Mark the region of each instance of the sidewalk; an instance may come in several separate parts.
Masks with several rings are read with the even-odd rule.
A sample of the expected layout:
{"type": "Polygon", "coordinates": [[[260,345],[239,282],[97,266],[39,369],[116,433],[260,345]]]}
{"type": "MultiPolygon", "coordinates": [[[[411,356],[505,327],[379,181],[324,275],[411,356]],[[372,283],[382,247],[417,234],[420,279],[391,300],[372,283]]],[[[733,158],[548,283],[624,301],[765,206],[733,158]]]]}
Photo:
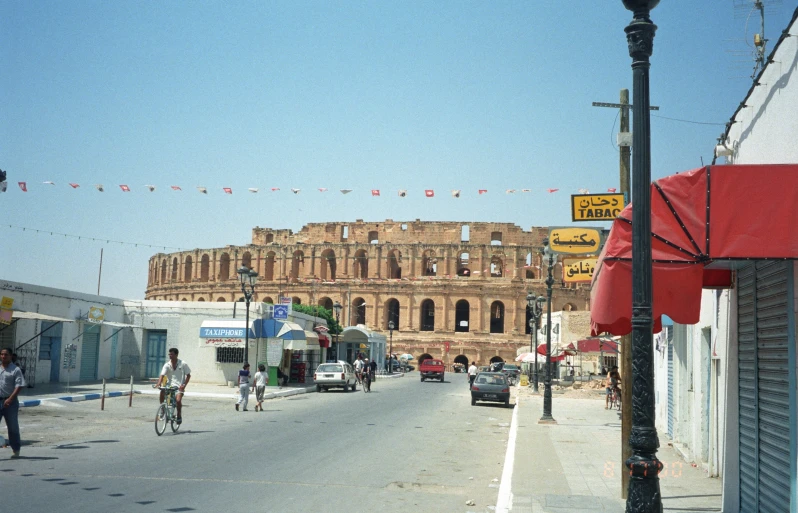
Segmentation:
{"type": "MultiPolygon", "coordinates": [[[[24,388],[19,395],[20,407],[32,407],[41,405],[41,401],[57,401],[76,402],[101,399],[103,390],[102,380],[98,381],[73,383],[68,388],[66,383],[40,383],[31,388],[24,388]]],[[[191,381],[186,392],[186,397],[199,398],[210,398],[237,399],[237,387],[211,383],[200,383],[191,381]]],[[[290,383],[283,387],[267,386],[265,399],[270,399],[307,393],[317,391],[313,379],[309,378],[305,383],[290,383]]],[[[128,379],[106,379],[105,397],[109,398],[120,397],[129,397],[131,389],[129,377],[128,379]]],[[[133,394],[158,394],[160,391],[151,387],[155,380],[146,379],[133,382],[133,394]]],[[[377,379],[388,379],[402,377],[402,373],[392,375],[379,375],[377,379]]]]}
{"type": "MultiPolygon", "coordinates": [[[[522,389],[514,418],[517,423],[513,469],[505,503],[508,511],[515,513],[618,512],[625,511],[625,500],[621,499],[621,473],[627,471],[621,461],[621,422],[618,410],[605,410],[603,398],[589,399],[568,398],[556,393],[552,397],[552,414],[557,423],[553,425],[538,424],[543,406],[542,387],[540,396],[522,389]]],[[[721,479],[707,478],[702,470],[681,459],[674,449],[661,439],[661,446],[656,456],[666,465],[660,475],[660,487],[665,511],[721,511],[721,479]]],[[[498,505],[502,504],[502,488],[498,505]]],[[[502,513],[502,509],[497,506],[497,513],[502,513]]]]}

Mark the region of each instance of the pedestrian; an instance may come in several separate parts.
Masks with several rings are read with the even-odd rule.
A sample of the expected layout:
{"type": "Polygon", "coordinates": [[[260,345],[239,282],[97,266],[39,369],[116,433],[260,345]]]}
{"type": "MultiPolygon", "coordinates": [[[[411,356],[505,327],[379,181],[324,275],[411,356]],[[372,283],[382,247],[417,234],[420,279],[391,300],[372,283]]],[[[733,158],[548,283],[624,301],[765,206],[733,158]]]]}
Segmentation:
{"type": "Polygon", "coordinates": [[[235,406],[236,411],[239,411],[239,407],[243,402],[242,411],[248,411],[247,407],[250,388],[249,386],[250,370],[249,372],[250,365],[248,362],[244,362],[242,370],[239,371],[238,376],[239,395],[238,400],[235,406]]]}
{"type": "Polygon", "coordinates": [[[371,379],[373,382],[376,378],[376,371],[378,366],[376,362],[377,361],[372,360],[369,365],[370,369],[371,379]]]}
{"type": "Polygon", "coordinates": [[[278,388],[282,388],[282,387],[287,385],[288,380],[288,376],[284,373],[280,367],[278,367],[277,370],[278,384],[278,388]]]}
{"type": "Polygon", "coordinates": [[[0,419],[4,419],[7,427],[9,442],[12,450],[12,454],[11,458],[15,459],[20,457],[20,449],[21,445],[19,425],[18,420],[19,402],[17,397],[21,389],[26,385],[20,368],[11,362],[11,352],[5,348],[0,351],[0,419]]]}
{"type": "Polygon", "coordinates": [[[265,389],[269,380],[268,373],[264,364],[258,364],[258,372],[255,374],[253,382],[255,387],[257,403],[255,407],[255,411],[263,411],[262,403],[264,399],[265,389]]]}
{"type": "Polygon", "coordinates": [[[472,361],[467,371],[468,375],[469,388],[472,386],[477,374],[478,370],[478,369],[474,361],[472,361]]]}

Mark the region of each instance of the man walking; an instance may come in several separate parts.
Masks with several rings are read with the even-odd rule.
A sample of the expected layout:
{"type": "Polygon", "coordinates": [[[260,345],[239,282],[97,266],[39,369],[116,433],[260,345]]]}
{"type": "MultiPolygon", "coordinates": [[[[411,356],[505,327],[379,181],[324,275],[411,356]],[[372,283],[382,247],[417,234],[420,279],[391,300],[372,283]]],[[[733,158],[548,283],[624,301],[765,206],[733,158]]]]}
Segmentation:
{"type": "Polygon", "coordinates": [[[4,419],[7,426],[9,440],[12,450],[12,454],[11,458],[15,459],[20,457],[20,450],[21,444],[18,418],[19,402],[17,398],[19,392],[25,385],[24,378],[20,368],[11,362],[11,351],[3,348],[0,352],[0,419],[4,419]]]}
{"type": "Polygon", "coordinates": [[[236,411],[239,411],[239,407],[243,402],[242,411],[248,411],[247,408],[250,389],[249,381],[250,375],[250,363],[244,362],[242,370],[239,371],[238,379],[239,391],[238,401],[235,406],[236,411]]]}
{"type": "Polygon", "coordinates": [[[469,384],[469,388],[472,386],[478,372],[478,369],[474,361],[472,361],[470,366],[467,371],[468,375],[469,384]]]}

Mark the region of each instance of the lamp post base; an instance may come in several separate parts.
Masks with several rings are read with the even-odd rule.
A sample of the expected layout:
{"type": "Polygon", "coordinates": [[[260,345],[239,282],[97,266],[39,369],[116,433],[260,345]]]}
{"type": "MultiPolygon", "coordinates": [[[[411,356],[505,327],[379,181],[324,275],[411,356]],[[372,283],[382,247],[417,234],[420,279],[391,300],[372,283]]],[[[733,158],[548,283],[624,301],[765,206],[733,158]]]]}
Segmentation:
{"type": "Polygon", "coordinates": [[[549,416],[548,417],[544,415],[539,419],[538,424],[557,424],[557,422],[553,417],[549,416]]]}

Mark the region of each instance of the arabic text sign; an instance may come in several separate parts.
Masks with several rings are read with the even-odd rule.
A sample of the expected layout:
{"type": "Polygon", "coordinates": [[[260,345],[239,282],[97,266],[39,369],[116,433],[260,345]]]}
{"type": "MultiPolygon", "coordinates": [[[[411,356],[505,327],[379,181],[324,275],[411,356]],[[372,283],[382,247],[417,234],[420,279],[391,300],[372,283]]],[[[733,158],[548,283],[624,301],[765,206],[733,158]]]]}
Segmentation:
{"type": "Polygon", "coordinates": [[[595,254],[599,252],[601,245],[601,231],[599,228],[555,227],[549,228],[549,246],[553,252],[565,254],[580,254],[584,255],[595,254]]]}
{"type": "Polygon", "coordinates": [[[571,195],[572,211],[572,221],[585,221],[612,220],[619,214],[624,207],[624,194],[587,194],[585,195],[571,195]]]}
{"type": "Polygon", "coordinates": [[[90,307],[87,317],[87,321],[94,323],[102,323],[104,319],[104,312],[105,314],[104,308],[96,307],[90,307]]]}
{"type": "Polygon", "coordinates": [[[14,299],[10,297],[2,296],[2,300],[0,303],[0,308],[10,310],[13,308],[14,299]]]}
{"type": "Polygon", "coordinates": [[[591,282],[593,273],[598,261],[598,257],[590,257],[586,258],[563,258],[563,281],[567,283],[580,283],[591,282]]]}

